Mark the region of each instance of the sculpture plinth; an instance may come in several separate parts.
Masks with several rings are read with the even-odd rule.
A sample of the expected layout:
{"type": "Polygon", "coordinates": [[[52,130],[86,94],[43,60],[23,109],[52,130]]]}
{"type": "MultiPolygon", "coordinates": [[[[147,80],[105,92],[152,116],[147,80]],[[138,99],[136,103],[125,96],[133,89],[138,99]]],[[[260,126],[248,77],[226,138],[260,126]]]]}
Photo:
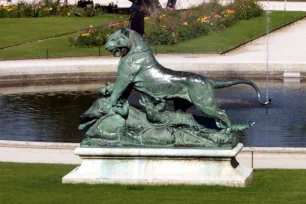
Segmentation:
{"type": "Polygon", "coordinates": [[[124,184],[149,184],[153,185],[174,184],[216,185],[235,186],[243,187],[252,181],[252,169],[246,168],[240,165],[235,158],[242,148],[243,144],[239,144],[233,149],[229,150],[197,149],[179,149],[143,148],[77,148],[74,153],[79,155],[82,160],[82,164],[63,178],[62,182],[76,184],[84,183],[89,184],[113,183],[124,184]]]}
{"type": "Polygon", "coordinates": [[[245,168],[239,165],[235,158],[242,148],[243,144],[238,144],[238,132],[249,128],[256,123],[246,123],[232,124],[225,111],[220,109],[215,98],[215,89],[224,88],[238,84],[247,84],[254,88],[257,94],[258,101],[265,106],[271,101],[262,102],[259,88],[252,82],[248,80],[221,81],[212,79],[193,73],[176,71],[165,68],[157,62],[150,48],[142,37],[133,31],[128,29],[117,31],[110,36],[105,47],[116,56],[121,56],[118,68],[117,80],[115,84],[108,83],[98,91],[101,96],[95,102],[82,116],[79,129],[84,131],[85,137],[75,152],[82,160],[82,165],[74,170],[63,178],[63,183],[91,183],[150,184],[200,184],[238,186],[246,186],[252,179],[252,169],[245,168]],[[137,108],[129,105],[128,98],[132,90],[138,91],[141,95],[139,102],[142,108],[137,108]],[[193,105],[199,111],[201,118],[185,111],[193,105]],[[173,103],[174,110],[167,109],[167,103],[173,103]],[[208,120],[213,120],[213,126],[208,120]]]}

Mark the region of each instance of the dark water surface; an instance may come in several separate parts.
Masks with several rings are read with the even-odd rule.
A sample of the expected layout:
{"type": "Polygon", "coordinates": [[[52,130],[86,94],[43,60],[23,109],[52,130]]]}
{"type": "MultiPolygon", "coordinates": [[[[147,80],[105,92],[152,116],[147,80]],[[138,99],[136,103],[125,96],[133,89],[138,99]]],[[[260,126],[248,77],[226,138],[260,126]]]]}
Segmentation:
{"type": "MultiPolygon", "coordinates": [[[[15,89],[11,87],[7,88],[6,91],[0,90],[0,103],[1,107],[0,116],[0,140],[40,141],[65,142],[80,142],[83,134],[77,130],[80,114],[85,111],[94,101],[97,97],[95,91],[100,85],[87,86],[79,84],[79,89],[74,90],[70,88],[66,90],[64,85],[54,91],[50,88],[33,87],[31,88],[24,87],[15,89]]],[[[240,134],[240,140],[246,146],[269,147],[306,147],[306,82],[295,82],[269,81],[269,97],[272,98],[272,103],[268,109],[258,103],[256,99],[255,91],[250,87],[246,85],[239,85],[215,91],[220,108],[225,109],[233,123],[250,121],[255,121],[256,125],[248,130],[240,134]]],[[[138,93],[133,93],[130,98],[130,104],[138,107],[138,93]]],[[[264,99],[266,94],[266,83],[263,81],[255,81],[261,89],[264,99]]],[[[191,107],[190,111],[198,114],[196,110],[191,107]]]]}

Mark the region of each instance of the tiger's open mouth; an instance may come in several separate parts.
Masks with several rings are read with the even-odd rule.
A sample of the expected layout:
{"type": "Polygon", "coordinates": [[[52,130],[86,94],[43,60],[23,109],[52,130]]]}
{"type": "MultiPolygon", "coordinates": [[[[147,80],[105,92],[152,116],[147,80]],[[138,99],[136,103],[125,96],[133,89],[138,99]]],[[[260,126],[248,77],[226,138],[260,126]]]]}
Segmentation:
{"type": "Polygon", "coordinates": [[[117,47],[119,48],[115,48],[112,50],[110,51],[112,52],[114,56],[118,57],[126,55],[128,52],[129,51],[128,48],[124,47],[117,47]]]}

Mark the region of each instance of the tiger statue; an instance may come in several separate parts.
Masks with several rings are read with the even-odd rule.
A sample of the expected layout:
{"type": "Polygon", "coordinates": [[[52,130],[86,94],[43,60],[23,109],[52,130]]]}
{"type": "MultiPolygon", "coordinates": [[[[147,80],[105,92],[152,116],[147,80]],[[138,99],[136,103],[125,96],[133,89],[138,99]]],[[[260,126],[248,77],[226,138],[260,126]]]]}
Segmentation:
{"type": "Polygon", "coordinates": [[[107,114],[117,102],[118,99],[124,95],[129,95],[130,91],[134,89],[142,93],[151,97],[156,101],[162,102],[168,100],[173,100],[176,110],[180,109],[184,111],[192,105],[206,117],[214,118],[217,126],[228,133],[231,132],[232,125],[230,120],[225,111],[219,108],[215,96],[215,89],[218,89],[232,86],[236,84],[247,84],[253,87],[256,91],[259,103],[265,105],[269,104],[271,100],[264,102],[261,99],[260,89],[252,81],[246,80],[238,80],[226,81],[214,80],[201,75],[189,72],[175,71],[164,67],[158,63],[146,41],[135,31],[128,29],[120,29],[110,35],[104,47],[116,56],[121,57],[118,68],[117,78],[107,104],[104,109],[107,114]]]}

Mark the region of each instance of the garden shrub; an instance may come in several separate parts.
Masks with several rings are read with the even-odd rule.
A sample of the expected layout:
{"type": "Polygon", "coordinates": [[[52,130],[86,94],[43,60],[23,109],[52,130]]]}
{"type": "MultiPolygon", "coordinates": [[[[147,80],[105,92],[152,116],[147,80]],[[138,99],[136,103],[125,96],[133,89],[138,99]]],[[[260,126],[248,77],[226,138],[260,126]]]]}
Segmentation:
{"type": "Polygon", "coordinates": [[[93,7],[90,7],[80,8],[76,6],[71,5],[67,5],[67,2],[62,5],[60,5],[58,0],[54,1],[50,0],[45,0],[42,2],[37,2],[39,3],[34,2],[30,4],[30,3],[21,2],[16,5],[6,6],[0,6],[0,18],[5,18],[9,17],[13,18],[20,17],[37,17],[58,16],[62,16],[69,17],[67,16],[90,17],[101,15],[103,12],[103,10],[97,10],[93,7]]]}
{"type": "Polygon", "coordinates": [[[117,4],[111,3],[107,6],[103,6],[96,3],[93,7],[91,3],[90,5],[83,7],[79,7],[76,5],[68,5],[67,0],[65,0],[61,5],[59,0],[43,0],[39,2],[28,3],[24,2],[20,2],[15,5],[5,6],[0,6],[0,18],[5,18],[28,17],[39,17],[58,16],[71,17],[69,16],[86,17],[91,17],[101,15],[105,13],[114,13],[129,14],[129,8],[118,8],[117,4]]]}
{"type": "Polygon", "coordinates": [[[86,17],[92,17],[96,15],[96,12],[94,8],[90,7],[86,8],[84,8],[83,16],[86,17]]]}
{"type": "Polygon", "coordinates": [[[79,35],[74,38],[70,37],[68,39],[70,46],[81,47],[82,47],[103,46],[106,42],[108,38],[109,35],[114,32],[118,29],[125,28],[127,24],[127,21],[121,23],[119,22],[111,22],[106,26],[94,28],[91,24],[87,32],[79,34],[79,35]]]}
{"type": "Polygon", "coordinates": [[[5,18],[9,17],[9,11],[5,9],[1,9],[1,6],[0,9],[0,16],[1,18],[5,18]]]}
{"type": "Polygon", "coordinates": [[[237,11],[237,15],[240,20],[247,20],[251,18],[261,16],[263,13],[263,9],[258,5],[257,5],[256,1],[252,0],[237,0],[230,6],[234,7],[232,8],[237,11]]]}
{"type": "Polygon", "coordinates": [[[176,35],[177,37],[177,32],[175,33],[168,30],[164,27],[160,26],[150,33],[149,39],[152,44],[161,45],[169,45],[174,44],[177,42],[176,35]]]}

